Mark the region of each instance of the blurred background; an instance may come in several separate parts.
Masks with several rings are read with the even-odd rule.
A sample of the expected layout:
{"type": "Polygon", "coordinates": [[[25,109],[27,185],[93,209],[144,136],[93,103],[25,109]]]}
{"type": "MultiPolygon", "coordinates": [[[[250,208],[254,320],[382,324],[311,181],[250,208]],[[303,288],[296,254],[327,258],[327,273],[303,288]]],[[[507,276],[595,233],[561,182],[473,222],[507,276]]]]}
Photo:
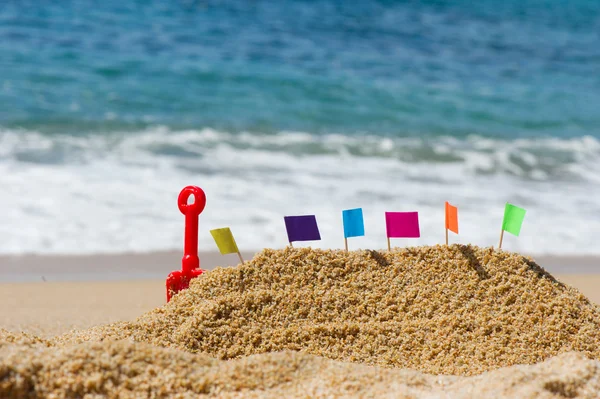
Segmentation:
{"type": "Polygon", "coordinates": [[[72,0],[54,1],[1,0],[0,4],[0,254],[61,254],[143,252],[183,248],[183,220],[176,203],[180,189],[192,183],[205,189],[208,205],[200,217],[200,250],[217,250],[208,230],[229,225],[241,249],[250,250],[287,245],[283,215],[316,214],[323,240],[305,244],[325,248],[343,248],[341,210],[360,206],[364,208],[366,237],[350,239],[350,248],[385,248],[384,211],[419,211],[422,239],[393,240],[399,246],[442,243],[444,239],[444,200],[459,207],[460,236],[451,233],[450,241],[497,246],[505,201],[528,209],[520,238],[505,234],[504,249],[536,254],[600,254],[600,2],[584,0],[374,1],[313,0],[247,1],[72,0]]]}

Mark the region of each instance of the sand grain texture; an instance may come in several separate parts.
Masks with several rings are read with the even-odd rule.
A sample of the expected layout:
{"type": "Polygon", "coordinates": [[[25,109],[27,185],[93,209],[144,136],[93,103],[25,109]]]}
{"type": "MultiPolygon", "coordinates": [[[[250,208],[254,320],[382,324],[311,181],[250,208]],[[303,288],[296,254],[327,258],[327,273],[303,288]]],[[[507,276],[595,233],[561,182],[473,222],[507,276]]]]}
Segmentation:
{"type": "Polygon", "coordinates": [[[256,355],[229,361],[220,361],[205,355],[192,354],[174,349],[161,348],[142,343],[108,341],[81,344],[59,348],[38,348],[26,346],[12,346],[0,350],[0,397],[5,399],[42,398],[190,398],[207,397],[230,398],[353,398],[358,397],[381,398],[539,398],[543,399],[576,398],[597,398],[600,391],[600,362],[588,359],[577,353],[567,353],[535,365],[504,368],[472,377],[435,376],[412,370],[386,369],[365,365],[335,361],[297,352],[284,352],[256,355]]]}
{"type": "Polygon", "coordinates": [[[472,375],[515,364],[533,364],[565,351],[579,351],[592,358],[600,359],[600,312],[598,307],[576,290],[559,282],[531,260],[517,254],[470,246],[454,245],[403,249],[391,253],[370,251],[351,252],[307,249],[264,250],[247,264],[233,268],[217,268],[193,282],[190,288],[178,295],[168,304],[143,315],[134,322],[102,327],[61,337],[60,342],[80,342],[101,337],[127,338],[156,345],[209,354],[221,359],[232,359],[255,354],[286,350],[294,350],[338,360],[390,367],[415,369],[434,374],[472,375]]]}
{"type": "Polygon", "coordinates": [[[133,322],[121,322],[72,332],[46,341],[31,336],[0,331],[0,381],[0,397],[14,398],[29,397],[197,397],[203,395],[222,397],[391,397],[422,398],[437,397],[470,398],[485,397],[600,398],[599,341],[600,309],[577,290],[559,282],[530,259],[513,253],[461,245],[401,249],[392,252],[362,251],[351,252],[303,249],[265,250],[243,266],[216,269],[195,280],[187,290],[175,296],[171,303],[144,314],[133,322]]]}

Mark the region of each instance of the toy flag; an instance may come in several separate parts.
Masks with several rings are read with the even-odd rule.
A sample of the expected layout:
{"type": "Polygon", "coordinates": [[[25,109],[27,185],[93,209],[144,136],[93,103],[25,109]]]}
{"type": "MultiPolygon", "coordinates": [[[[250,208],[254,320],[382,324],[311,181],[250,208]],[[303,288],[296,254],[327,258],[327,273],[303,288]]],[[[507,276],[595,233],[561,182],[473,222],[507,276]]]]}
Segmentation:
{"type": "Polygon", "coordinates": [[[243,259],[237,245],[232,233],[229,227],[214,229],[210,231],[218,247],[220,252],[222,255],[234,253],[237,253],[240,260],[242,264],[244,263],[243,259]]]}
{"type": "Polygon", "coordinates": [[[300,216],[286,216],[284,217],[288,238],[290,245],[295,241],[306,241],[319,240],[321,239],[315,215],[304,215],[300,216]]]}
{"type": "Polygon", "coordinates": [[[504,230],[516,236],[519,236],[523,221],[526,213],[525,209],[518,207],[507,202],[505,206],[504,219],[503,217],[502,229],[500,239],[499,248],[501,248],[502,243],[504,230]]]}
{"type": "Polygon", "coordinates": [[[363,213],[362,208],[358,208],[354,209],[344,210],[342,212],[344,232],[345,248],[348,252],[348,243],[347,238],[352,237],[364,236],[364,226],[363,213]]]}
{"type": "Polygon", "coordinates": [[[390,242],[390,238],[416,238],[420,237],[420,233],[418,217],[418,212],[385,212],[386,222],[386,229],[388,246],[388,250],[391,250],[390,242]]]}
{"type": "Polygon", "coordinates": [[[448,230],[458,234],[458,214],[457,207],[453,206],[447,202],[445,202],[445,219],[446,241],[446,245],[448,245],[448,230]]]}

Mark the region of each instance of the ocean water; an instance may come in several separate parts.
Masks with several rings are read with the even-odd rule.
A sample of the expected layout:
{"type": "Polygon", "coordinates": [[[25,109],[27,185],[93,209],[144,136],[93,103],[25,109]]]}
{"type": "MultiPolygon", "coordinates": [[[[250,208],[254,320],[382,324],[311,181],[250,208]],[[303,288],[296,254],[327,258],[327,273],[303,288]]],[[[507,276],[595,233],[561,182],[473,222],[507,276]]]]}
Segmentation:
{"type": "Polygon", "coordinates": [[[460,235],[449,234],[451,242],[497,245],[505,201],[528,209],[520,238],[506,234],[503,248],[535,254],[600,254],[600,2],[584,0],[432,1],[193,1],[44,1],[8,0],[0,2],[0,254],[93,253],[144,252],[183,248],[183,218],[176,205],[180,189],[192,183],[205,189],[208,204],[200,217],[200,250],[216,250],[209,229],[230,226],[241,249],[286,246],[283,215],[316,214],[323,241],[303,244],[328,248],[343,248],[341,210],[363,206],[367,236],[349,240],[351,248],[385,248],[384,211],[419,211],[422,239],[392,240],[398,246],[441,243],[444,239],[444,200],[459,207],[460,235]]]}

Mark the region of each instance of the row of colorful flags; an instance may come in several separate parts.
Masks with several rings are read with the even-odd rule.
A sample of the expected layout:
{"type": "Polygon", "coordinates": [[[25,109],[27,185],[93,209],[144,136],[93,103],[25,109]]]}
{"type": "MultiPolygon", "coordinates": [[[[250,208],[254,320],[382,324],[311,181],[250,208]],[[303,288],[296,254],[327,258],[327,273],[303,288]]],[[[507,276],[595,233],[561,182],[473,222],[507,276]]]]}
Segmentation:
{"type": "MultiPolygon", "coordinates": [[[[391,250],[390,238],[420,238],[420,232],[418,212],[385,212],[386,230],[388,250],[391,250]]],[[[299,216],[285,216],[284,221],[290,246],[293,246],[292,242],[307,241],[315,241],[322,240],[315,215],[301,215],[299,216]]],[[[365,235],[363,212],[362,208],[342,210],[342,217],[344,233],[345,249],[348,250],[348,238],[361,236],[365,235]]],[[[526,210],[506,202],[500,237],[499,248],[501,248],[505,231],[519,237],[526,210]]],[[[229,226],[210,231],[218,247],[221,254],[237,253],[242,263],[244,262],[229,226]]],[[[448,230],[458,235],[458,208],[445,201],[445,221],[446,245],[448,245],[448,230]]]]}

